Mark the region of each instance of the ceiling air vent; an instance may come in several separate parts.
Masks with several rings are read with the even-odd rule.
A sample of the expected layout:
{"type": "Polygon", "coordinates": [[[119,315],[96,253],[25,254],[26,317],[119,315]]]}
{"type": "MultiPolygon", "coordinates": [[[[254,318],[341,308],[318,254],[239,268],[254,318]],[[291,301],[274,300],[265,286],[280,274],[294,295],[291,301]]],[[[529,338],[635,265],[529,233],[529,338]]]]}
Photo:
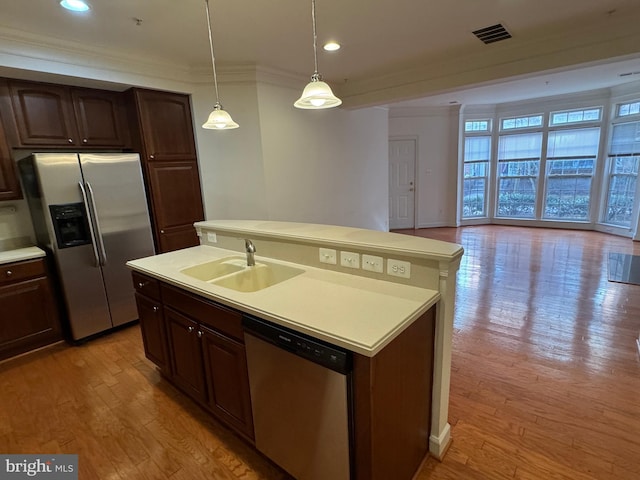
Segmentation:
{"type": "Polygon", "coordinates": [[[486,44],[488,44],[499,41],[507,39],[512,37],[510,33],[506,30],[502,24],[497,24],[492,26],[486,27],[472,32],[476,37],[486,44]]]}

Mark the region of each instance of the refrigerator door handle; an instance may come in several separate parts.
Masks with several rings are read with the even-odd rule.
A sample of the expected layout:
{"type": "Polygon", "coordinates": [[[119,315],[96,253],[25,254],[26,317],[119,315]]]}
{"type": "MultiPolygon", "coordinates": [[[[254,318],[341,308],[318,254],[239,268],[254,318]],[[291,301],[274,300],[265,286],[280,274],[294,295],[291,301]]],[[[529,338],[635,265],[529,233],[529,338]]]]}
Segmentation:
{"type": "Polygon", "coordinates": [[[101,265],[106,267],[107,261],[106,252],[103,239],[102,232],[101,230],[95,202],[95,196],[92,188],[90,182],[85,182],[89,196],[90,203],[91,207],[91,215],[95,223],[96,232],[96,236],[99,245],[101,257],[101,265]]]}
{"type": "MultiPolygon", "coordinates": [[[[92,218],[89,218],[88,221],[89,230],[92,242],[91,242],[95,260],[95,267],[100,267],[100,261],[98,252],[96,244],[96,238],[93,226],[92,218]]],[[[86,192],[82,181],[78,182],[82,196],[83,201],[87,215],[90,215],[90,209],[88,200],[86,192]]]]}

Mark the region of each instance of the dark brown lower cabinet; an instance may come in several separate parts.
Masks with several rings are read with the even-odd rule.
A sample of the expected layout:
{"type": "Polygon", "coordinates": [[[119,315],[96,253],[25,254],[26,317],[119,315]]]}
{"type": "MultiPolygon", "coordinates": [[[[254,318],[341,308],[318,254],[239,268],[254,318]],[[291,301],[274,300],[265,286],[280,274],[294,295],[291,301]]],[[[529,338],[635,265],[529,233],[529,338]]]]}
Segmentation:
{"type": "Polygon", "coordinates": [[[244,437],[252,441],[254,437],[246,358],[240,313],[180,289],[165,284],[134,271],[133,279],[144,346],[147,358],[156,364],[166,379],[195,400],[219,419],[244,437]]]}
{"type": "Polygon", "coordinates": [[[163,371],[169,372],[169,355],[167,347],[166,332],[162,306],[160,302],[152,298],[136,293],[135,295],[141,330],[146,357],[153,362],[163,371]]]}
{"type": "Polygon", "coordinates": [[[197,322],[192,320],[169,307],[165,307],[165,317],[167,324],[169,348],[171,361],[172,381],[184,391],[200,402],[206,402],[206,385],[202,355],[202,350],[200,338],[202,335],[197,322]]]}
{"type": "Polygon", "coordinates": [[[253,439],[253,426],[249,387],[247,373],[246,353],[244,345],[213,330],[201,326],[205,371],[206,377],[209,381],[207,390],[208,396],[207,404],[215,413],[218,417],[222,418],[247,436],[253,439]]]}
{"type": "Polygon", "coordinates": [[[0,265],[0,360],[38,348],[62,340],[57,304],[54,300],[44,260],[38,259],[0,265]]]}
{"type": "MultiPolygon", "coordinates": [[[[166,378],[239,434],[250,441],[254,440],[253,423],[241,313],[186,291],[134,272],[134,283],[138,292],[140,316],[147,357],[159,365],[166,378]],[[154,309],[156,300],[148,297],[162,298],[163,316],[154,309]],[[160,359],[167,351],[171,364],[163,369],[160,359]]],[[[435,306],[410,325],[373,358],[353,353],[351,425],[353,429],[352,459],[352,479],[359,480],[411,479],[428,453],[428,442],[430,430],[435,326],[435,306]]]]}

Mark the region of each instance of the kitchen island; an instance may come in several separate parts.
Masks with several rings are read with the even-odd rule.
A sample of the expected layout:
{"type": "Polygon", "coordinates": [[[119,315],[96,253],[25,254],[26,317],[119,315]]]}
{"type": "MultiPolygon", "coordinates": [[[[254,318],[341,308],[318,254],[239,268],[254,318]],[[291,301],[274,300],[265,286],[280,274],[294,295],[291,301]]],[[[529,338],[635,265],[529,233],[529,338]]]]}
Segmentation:
{"type": "Polygon", "coordinates": [[[411,478],[427,451],[441,459],[451,439],[447,420],[455,276],[463,249],[458,245],[410,236],[345,227],[269,221],[208,221],[195,224],[201,246],[128,262],[134,273],[147,356],[158,364],[165,376],[214,412],[221,411],[228,417],[230,408],[237,411],[225,420],[250,442],[254,438],[246,382],[240,378],[246,370],[241,318],[245,313],[353,352],[351,420],[354,424],[351,440],[353,479],[411,478]],[[221,266],[237,265],[249,258],[247,240],[253,245],[256,266],[294,272],[290,277],[267,286],[249,287],[228,281],[245,274],[246,266],[230,273],[220,270],[221,266]],[[216,394],[216,386],[230,381],[216,373],[214,364],[221,338],[227,341],[224,352],[234,351],[236,373],[233,395],[216,394]],[[185,382],[191,371],[180,376],[181,364],[197,367],[202,362],[206,371],[185,382]],[[193,351],[196,346],[205,353],[203,359],[180,353],[193,351]],[[215,404],[215,399],[234,397],[224,409],[215,404]],[[215,334],[215,350],[207,347],[208,332],[215,334]],[[197,332],[200,344],[189,344],[188,333],[197,332]],[[222,313],[197,316],[205,306],[222,313]],[[203,274],[215,267],[219,279],[203,274]]]}

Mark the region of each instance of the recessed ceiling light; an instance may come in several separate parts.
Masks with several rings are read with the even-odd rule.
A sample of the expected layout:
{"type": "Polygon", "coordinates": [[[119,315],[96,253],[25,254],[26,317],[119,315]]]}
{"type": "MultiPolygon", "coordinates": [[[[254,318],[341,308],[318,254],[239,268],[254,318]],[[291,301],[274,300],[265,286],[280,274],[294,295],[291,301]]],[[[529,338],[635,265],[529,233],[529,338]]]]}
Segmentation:
{"type": "Polygon", "coordinates": [[[64,8],[71,11],[79,12],[83,12],[87,11],[91,8],[87,3],[82,0],[60,0],[60,5],[64,8]]]}
{"type": "Polygon", "coordinates": [[[323,47],[325,51],[335,51],[340,49],[341,47],[341,45],[336,42],[327,42],[323,47]]]}

